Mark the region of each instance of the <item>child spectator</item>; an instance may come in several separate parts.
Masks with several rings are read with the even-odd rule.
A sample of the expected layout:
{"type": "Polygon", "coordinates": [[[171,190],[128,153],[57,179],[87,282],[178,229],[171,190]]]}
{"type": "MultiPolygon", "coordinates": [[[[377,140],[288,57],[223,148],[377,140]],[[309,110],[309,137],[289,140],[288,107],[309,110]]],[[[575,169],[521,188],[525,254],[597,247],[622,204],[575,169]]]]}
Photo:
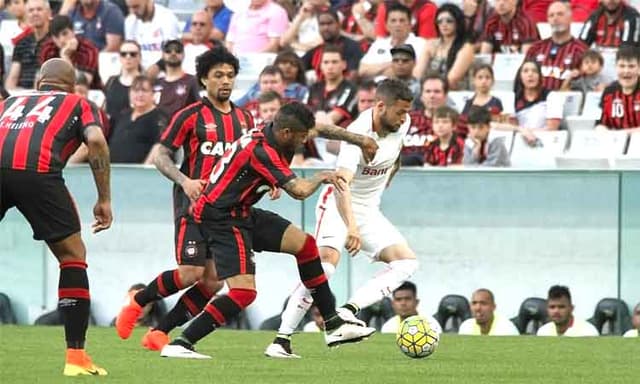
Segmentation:
{"type": "Polygon", "coordinates": [[[283,100],[282,96],[278,92],[274,91],[267,91],[259,95],[257,100],[258,104],[258,117],[256,120],[256,126],[263,127],[265,123],[273,120],[273,118],[282,106],[283,100]]]}
{"type": "Polygon", "coordinates": [[[491,96],[490,92],[494,83],[494,73],[490,64],[482,63],[473,68],[472,73],[473,79],[473,84],[475,91],[474,95],[466,102],[461,115],[464,117],[468,116],[472,106],[478,106],[486,108],[490,113],[493,119],[497,119],[503,112],[503,106],[501,100],[495,97],[491,96]]]}
{"type": "Polygon", "coordinates": [[[464,139],[453,132],[457,125],[459,114],[452,108],[447,106],[443,106],[436,109],[433,118],[433,129],[436,139],[427,145],[425,156],[425,163],[434,166],[446,166],[454,164],[462,164],[464,151],[464,139]]]}
{"type": "Polygon", "coordinates": [[[464,150],[464,165],[472,165],[506,167],[510,166],[509,154],[504,142],[504,137],[499,137],[489,141],[491,114],[488,109],[476,105],[470,107],[469,111],[467,124],[469,129],[469,133],[464,150]]]}
{"type": "Polygon", "coordinates": [[[579,70],[575,70],[571,72],[571,78],[565,80],[562,87],[562,90],[580,91],[584,93],[592,91],[596,91],[600,92],[604,90],[608,84],[612,82],[610,78],[602,72],[604,61],[603,57],[600,52],[594,49],[587,50],[582,58],[579,70]]]}

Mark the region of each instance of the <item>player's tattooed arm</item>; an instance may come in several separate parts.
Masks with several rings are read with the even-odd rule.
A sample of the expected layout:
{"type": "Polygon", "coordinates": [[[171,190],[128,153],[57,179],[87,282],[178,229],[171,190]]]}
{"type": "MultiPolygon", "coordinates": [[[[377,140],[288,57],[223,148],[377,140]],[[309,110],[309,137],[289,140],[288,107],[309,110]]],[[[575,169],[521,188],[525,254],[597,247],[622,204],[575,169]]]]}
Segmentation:
{"type": "Polygon", "coordinates": [[[99,201],[111,201],[110,188],[110,159],[109,148],[101,128],[96,125],[91,125],[84,130],[84,140],[87,147],[88,157],[88,161],[92,170],[98,194],[99,201]]]}
{"type": "Polygon", "coordinates": [[[157,169],[166,177],[183,188],[186,195],[194,202],[200,195],[203,189],[206,184],[206,180],[192,179],[183,174],[175,164],[172,158],[172,153],[171,149],[161,144],[156,144],[151,152],[153,155],[153,162],[157,169]]]}
{"type": "Polygon", "coordinates": [[[317,123],[313,130],[318,136],[333,140],[345,141],[361,148],[366,163],[370,162],[374,158],[378,148],[376,141],[370,137],[350,132],[343,128],[334,125],[321,123],[317,123]]]}
{"type": "Polygon", "coordinates": [[[321,171],[306,179],[297,177],[284,184],[282,187],[292,198],[299,200],[303,200],[311,195],[323,184],[334,184],[337,189],[344,190],[345,186],[345,183],[343,179],[339,178],[335,171],[321,171]]]}

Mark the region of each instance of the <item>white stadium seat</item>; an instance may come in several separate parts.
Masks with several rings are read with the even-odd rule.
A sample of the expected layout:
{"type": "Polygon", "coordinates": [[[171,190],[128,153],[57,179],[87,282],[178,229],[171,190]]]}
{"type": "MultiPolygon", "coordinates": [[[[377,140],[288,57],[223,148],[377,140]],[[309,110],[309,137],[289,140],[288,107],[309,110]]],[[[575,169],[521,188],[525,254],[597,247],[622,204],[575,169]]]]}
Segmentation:
{"type": "Polygon", "coordinates": [[[525,57],[525,54],[499,54],[501,53],[495,55],[493,66],[495,81],[494,90],[503,90],[508,91],[513,89],[513,85],[517,72],[525,57]]]}
{"type": "Polygon", "coordinates": [[[601,115],[600,100],[602,96],[602,92],[598,92],[592,91],[594,92],[587,92],[586,94],[581,116],[586,117],[592,118],[592,119],[596,120],[600,119],[601,115]]]}
{"type": "Polygon", "coordinates": [[[615,57],[617,49],[612,49],[614,50],[602,51],[601,52],[604,60],[604,64],[602,74],[607,75],[611,79],[617,79],[616,70],[615,57]]]}
{"type": "Polygon", "coordinates": [[[550,102],[563,102],[563,117],[579,115],[582,103],[583,95],[580,91],[554,91],[549,94],[547,101],[550,102]]]}
{"type": "Polygon", "coordinates": [[[275,53],[246,53],[238,56],[240,68],[235,84],[236,88],[249,88],[258,81],[260,73],[261,73],[265,66],[270,65],[274,62],[276,55],[275,53]]]}
{"type": "Polygon", "coordinates": [[[601,157],[579,156],[568,154],[564,154],[566,155],[556,156],[555,160],[556,162],[556,167],[562,169],[608,169],[610,165],[609,159],[605,157],[601,157]]]}
{"type": "Polygon", "coordinates": [[[491,65],[492,61],[492,55],[490,54],[475,54],[474,63],[482,63],[491,65]]]}
{"type": "Polygon", "coordinates": [[[568,138],[568,131],[548,131],[540,130],[534,132],[540,141],[540,145],[532,146],[526,143],[523,137],[520,133],[516,133],[514,138],[513,147],[511,153],[511,159],[512,167],[531,168],[555,168],[555,157],[560,155],[564,152],[568,138]]]}
{"type": "Polygon", "coordinates": [[[87,98],[94,103],[99,107],[102,108],[105,102],[105,94],[100,90],[89,90],[88,93],[87,98]]]}
{"type": "Polygon", "coordinates": [[[540,22],[536,24],[541,40],[542,39],[546,39],[550,37],[551,37],[552,32],[550,23],[544,22],[540,22]]]}
{"type": "Polygon", "coordinates": [[[504,138],[504,143],[507,150],[510,154],[514,139],[514,132],[512,131],[507,131],[494,129],[490,129],[488,140],[491,141],[496,138],[500,137],[504,138]]]}
{"type": "Polygon", "coordinates": [[[612,167],[619,169],[640,170],[640,156],[631,156],[627,155],[627,156],[614,157],[612,167]]]}
{"type": "Polygon", "coordinates": [[[580,116],[569,116],[565,118],[567,125],[568,130],[573,133],[574,131],[583,130],[592,130],[595,126],[596,120],[590,117],[580,116]]]}
{"type": "Polygon", "coordinates": [[[640,157],[640,132],[635,132],[630,135],[628,148],[626,154],[632,156],[640,157]]]}
{"type": "Polygon", "coordinates": [[[494,90],[496,91],[491,91],[491,95],[501,100],[503,108],[503,114],[507,114],[511,115],[515,113],[515,93],[511,90],[494,90]]]}
{"type": "Polygon", "coordinates": [[[582,31],[584,24],[585,23],[579,22],[572,22],[570,28],[571,33],[574,38],[579,38],[580,32],[582,31]]]}
{"type": "Polygon", "coordinates": [[[571,155],[589,157],[601,157],[608,158],[623,155],[627,144],[628,134],[620,131],[579,130],[571,133],[571,144],[567,153],[571,155]]]}
{"type": "Polygon", "coordinates": [[[475,94],[471,91],[452,91],[448,93],[448,97],[455,105],[455,109],[460,113],[461,113],[467,101],[475,94]]]}
{"type": "Polygon", "coordinates": [[[112,76],[119,74],[121,70],[121,65],[119,56],[119,52],[99,52],[99,61],[98,65],[99,73],[101,80],[105,83],[112,76]]]}

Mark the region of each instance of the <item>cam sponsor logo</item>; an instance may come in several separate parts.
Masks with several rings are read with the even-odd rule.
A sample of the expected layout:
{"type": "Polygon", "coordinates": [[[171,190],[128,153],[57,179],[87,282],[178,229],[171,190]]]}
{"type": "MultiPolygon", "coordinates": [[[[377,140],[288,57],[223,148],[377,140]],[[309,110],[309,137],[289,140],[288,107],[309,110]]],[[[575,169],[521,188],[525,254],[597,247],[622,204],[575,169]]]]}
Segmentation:
{"type": "Polygon", "coordinates": [[[207,155],[218,156],[222,156],[226,150],[232,147],[232,143],[217,142],[205,141],[200,146],[200,150],[202,154],[207,155]]]}

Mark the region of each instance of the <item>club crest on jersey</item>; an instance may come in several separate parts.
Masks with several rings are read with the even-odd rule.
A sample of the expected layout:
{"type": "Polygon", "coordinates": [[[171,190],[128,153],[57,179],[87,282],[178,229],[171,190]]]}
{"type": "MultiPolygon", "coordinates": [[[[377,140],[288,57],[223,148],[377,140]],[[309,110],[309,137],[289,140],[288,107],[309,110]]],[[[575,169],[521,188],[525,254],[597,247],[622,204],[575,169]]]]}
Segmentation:
{"type": "Polygon", "coordinates": [[[197,248],[195,244],[195,241],[189,241],[187,246],[185,247],[184,256],[187,258],[193,258],[197,256],[198,252],[197,248]]]}
{"type": "Polygon", "coordinates": [[[186,86],[181,84],[176,89],[176,94],[180,96],[186,94],[187,90],[186,91],[186,86]]]}

